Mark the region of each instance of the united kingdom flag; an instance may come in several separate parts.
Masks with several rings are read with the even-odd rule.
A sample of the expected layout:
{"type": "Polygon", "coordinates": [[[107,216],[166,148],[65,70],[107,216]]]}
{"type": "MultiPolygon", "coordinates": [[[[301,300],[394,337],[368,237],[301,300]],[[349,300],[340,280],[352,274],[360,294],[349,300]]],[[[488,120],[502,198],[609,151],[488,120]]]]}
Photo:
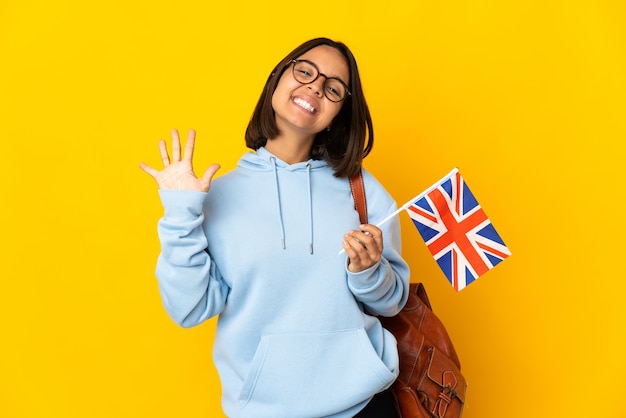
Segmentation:
{"type": "Polygon", "coordinates": [[[425,194],[406,207],[408,213],[435,259],[454,288],[459,291],[477,279],[511,254],[456,168],[450,174],[430,188],[425,194]]]}

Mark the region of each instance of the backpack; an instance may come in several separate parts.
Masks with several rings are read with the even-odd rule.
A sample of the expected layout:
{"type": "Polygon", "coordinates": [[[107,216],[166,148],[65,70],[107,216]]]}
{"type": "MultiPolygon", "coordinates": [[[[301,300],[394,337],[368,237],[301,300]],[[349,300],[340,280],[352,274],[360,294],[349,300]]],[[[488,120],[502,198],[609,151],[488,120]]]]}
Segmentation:
{"type": "MultiPolygon", "coordinates": [[[[444,325],[433,312],[424,287],[422,283],[411,283],[409,295],[406,305],[395,317],[378,317],[384,327],[394,335],[397,341],[400,362],[399,367],[399,375],[392,388],[398,414],[402,418],[461,418],[465,399],[467,383],[460,371],[460,361],[444,325]]],[[[361,170],[357,175],[349,179],[357,211],[362,224],[367,224],[367,208],[362,174],[361,170]]]]}

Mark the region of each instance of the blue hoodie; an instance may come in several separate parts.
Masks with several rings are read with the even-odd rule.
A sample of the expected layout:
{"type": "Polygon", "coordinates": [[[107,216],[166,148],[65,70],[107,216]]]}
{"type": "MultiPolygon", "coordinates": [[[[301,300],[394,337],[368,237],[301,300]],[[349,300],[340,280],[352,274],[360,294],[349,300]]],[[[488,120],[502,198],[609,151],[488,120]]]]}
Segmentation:
{"type": "MultiPolygon", "coordinates": [[[[372,314],[391,316],[399,311],[407,300],[409,269],[400,254],[400,223],[396,217],[382,226],[384,245],[383,258],[369,269],[356,273],[348,271],[346,253],[340,254],[344,233],[360,226],[348,180],[335,177],[326,162],[315,160],[289,165],[262,148],[242,156],[236,169],[214,179],[209,192],[160,190],[165,212],[158,226],[162,249],[157,265],[157,276],[164,306],[174,321],[184,327],[191,327],[219,314],[213,356],[222,383],[224,412],[231,418],[288,418],[353,417],[375,394],[391,386],[398,373],[398,357],[395,339],[372,314]]],[[[363,169],[370,224],[376,224],[397,208],[395,202],[376,179],[363,169]]]]}

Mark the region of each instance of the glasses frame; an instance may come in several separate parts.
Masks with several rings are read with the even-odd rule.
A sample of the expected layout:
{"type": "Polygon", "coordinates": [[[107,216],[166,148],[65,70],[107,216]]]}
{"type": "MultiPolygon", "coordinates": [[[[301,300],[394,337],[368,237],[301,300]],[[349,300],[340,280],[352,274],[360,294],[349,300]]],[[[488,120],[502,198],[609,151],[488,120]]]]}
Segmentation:
{"type": "Polygon", "coordinates": [[[305,85],[314,83],[321,75],[325,78],[323,86],[324,95],[330,102],[338,103],[343,101],[351,95],[348,85],[338,77],[330,77],[320,72],[316,64],[308,60],[302,59],[293,59],[290,63],[292,66],[292,75],[297,82],[305,85]],[[303,82],[299,80],[296,76],[295,71],[295,65],[299,62],[304,62],[312,66],[316,70],[317,74],[311,81],[307,82],[303,82]],[[341,83],[345,88],[346,94],[342,99],[338,100],[333,100],[327,95],[327,91],[326,86],[329,79],[335,80],[341,83]]]}

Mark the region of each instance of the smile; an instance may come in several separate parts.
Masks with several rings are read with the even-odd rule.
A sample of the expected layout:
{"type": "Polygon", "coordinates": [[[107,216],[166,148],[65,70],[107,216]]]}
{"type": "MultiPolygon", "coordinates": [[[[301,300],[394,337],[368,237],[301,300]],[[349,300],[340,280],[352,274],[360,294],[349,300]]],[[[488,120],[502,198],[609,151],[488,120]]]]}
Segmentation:
{"type": "Polygon", "coordinates": [[[293,101],[295,104],[306,110],[311,113],[315,113],[316,109],[309,103],[305,100],[301,98],[294,98],[293,101]]]}

